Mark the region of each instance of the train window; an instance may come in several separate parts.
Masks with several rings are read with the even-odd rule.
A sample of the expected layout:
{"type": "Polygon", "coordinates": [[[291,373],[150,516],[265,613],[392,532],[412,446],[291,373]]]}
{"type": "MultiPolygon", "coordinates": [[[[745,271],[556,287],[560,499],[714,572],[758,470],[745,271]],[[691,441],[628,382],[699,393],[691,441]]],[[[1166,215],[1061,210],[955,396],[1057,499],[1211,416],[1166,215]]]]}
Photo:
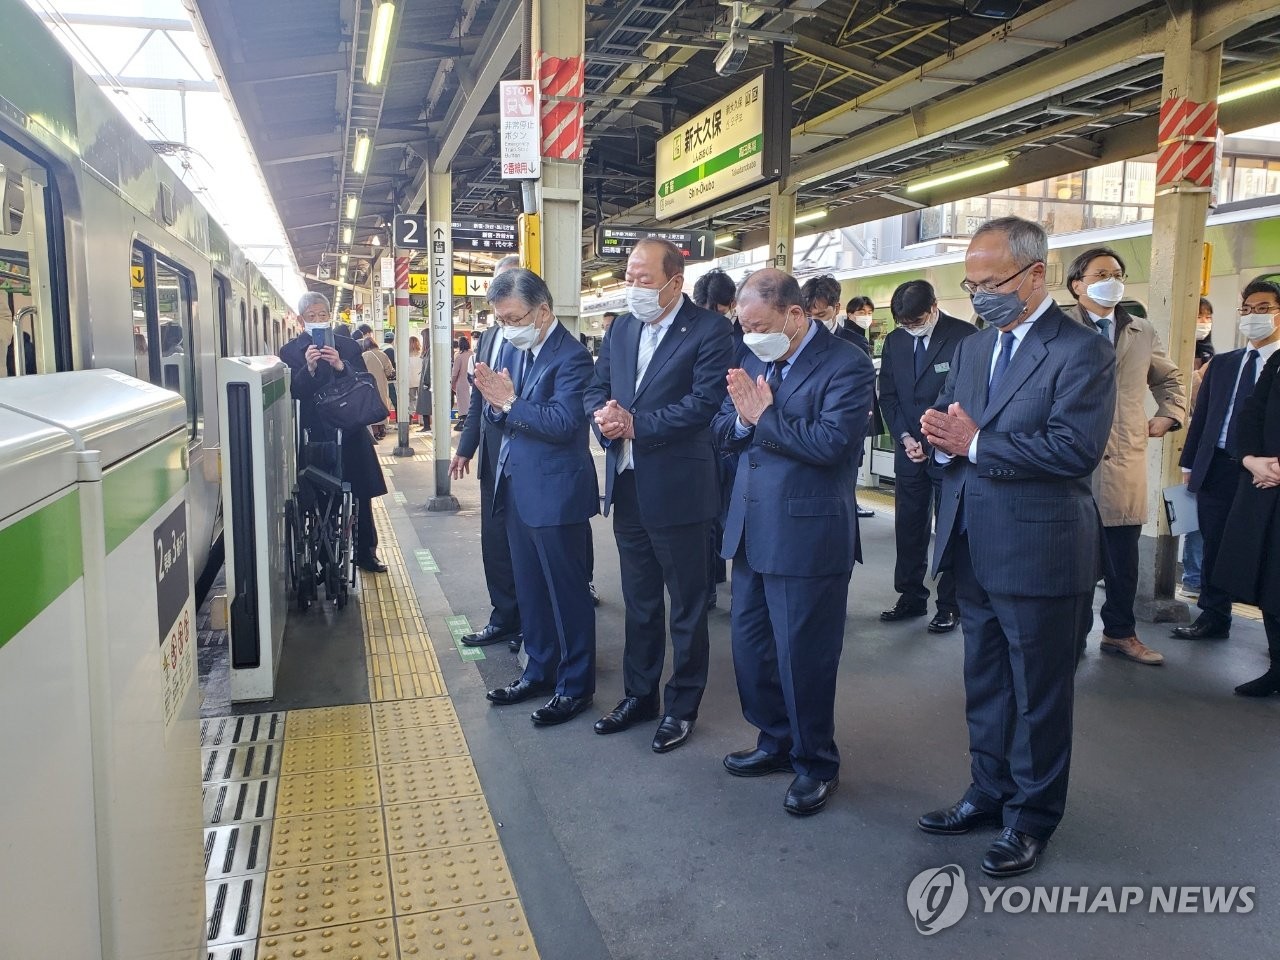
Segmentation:
{"type": "Polygon", "coordinates": [[[252,352],[255,356],[261,353],[261,333],[259,309],[255,306],[252,311],[253,322],[252,341],[252,352]]]}
{"type": "Polygon", "coordinates": [[[49,227],[49,205],[55,201],[46,168],[0,138],[0,348],[4,353],[3,376],[27,375],[59,368],[55,329],[57,314],[51,282],[54,246],[49,227]]]}
{"type": "Polygon", "coordinates": [[[273,340],[274,334],[274,329],[271,319],[269,308],[264,305],[262,309],[264,344],[264,353],[274,353],[276,348],[273,340]]]}
{"type": "Polygon", "coordinates": [[[183,395],[188,411],[188,437],[194,439],[199,429],[193,327],[193,278],[183,268],[161,257],[143,244],[134,243],[131,267],[131,283],[134,330],[136,376],[183,395]]]}
{"type": "Polygon", "coordinates": [[[249,344],[248,333],[247,308],[245,301],[242,298],[239,304],[240,326],[240,351],[241,355],[246,355],[249,353],[248,342],[249,344]]]}
{"type": "Polygon", "coordinates": [[[225,357],[229,355],[229,344],[228,317],[230,294],[228,280],[215,272],[214,277],[215,297],[217,321],[219,350],[219,357],[225,357]]]}

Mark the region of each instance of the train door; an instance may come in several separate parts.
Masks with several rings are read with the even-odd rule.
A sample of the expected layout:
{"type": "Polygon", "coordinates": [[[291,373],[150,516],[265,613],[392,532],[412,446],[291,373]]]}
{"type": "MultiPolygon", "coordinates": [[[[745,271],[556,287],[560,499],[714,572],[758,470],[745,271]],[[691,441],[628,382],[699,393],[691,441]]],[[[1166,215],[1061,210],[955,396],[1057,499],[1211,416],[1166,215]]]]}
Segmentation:
{"type": "Polygon", "coordinates": [[[258,307],[255,306],[252,311],[252,355],[259,355],[262,353],[261,344],[261,337],[260,314],[258,307]]]}
{"type": "Polygon", "coordinates": [[[264,353],[275,353],[277,346],[274,341],[274,328],[271,319],[269,308],[264,305],[262,309],[264,342],[264,353]]]}
{"type": "Polygon", "coordinates": [[[247,306],[245,300],[242,298],[239,303],[240,339],[240,355],[249,355],[249,339],[247,313],[247,306]]]}
{"type": "Polygon", "coordinates": [[[188,439],[195,439],[199,429],[199,412],[195,366],[195,346],[193,330],[193,295],[195,288],[193,276],[177,263],[168,260],[143,243],[134,242],[130,276],[132,281],[136,376],[178,393],[185,399],[188,411],[188,439]]]}
{"type": "Polygon", "coordinates": [[[64,272],[61,211],[55,184],[47,167],[8,139],[0,135],[0,349],[4,354],[3,376],[16,376],[71,369],[70,327],[66,311],[66,284],[64,272]]]}
{"type": "Polygon", "coordinates": [[[229,342],[228,319],[230,296],[230,286],[228,281],[223,275],[214,272],[214,294],[218,334],[218,357],[225,357],[229,355],[229,342]]]}

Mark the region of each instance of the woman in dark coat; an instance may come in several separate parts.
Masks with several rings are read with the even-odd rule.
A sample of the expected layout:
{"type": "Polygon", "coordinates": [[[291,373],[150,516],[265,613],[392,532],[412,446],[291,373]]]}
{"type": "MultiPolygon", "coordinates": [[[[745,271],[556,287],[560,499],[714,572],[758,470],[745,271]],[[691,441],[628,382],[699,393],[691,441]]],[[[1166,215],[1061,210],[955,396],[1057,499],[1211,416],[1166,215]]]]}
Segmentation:
{"type": "MultiPolygon", "coordinates": [[[[351,371],[366,372],[360,346],[349,337],[335,334],[333,347],[317,348],[305,330],[305,324],[327,323],[330,317],[329,301],[319,293],[310,292],[302,295],[298,311],[303,328],[300,334],[280,349],[279,356],[291,369],[291,395],[300,402],[301,428],[308,431],[314,441],[336,440],[337,431],[317,415],[314,400],[315,394],[337,378],[351,375],[351,371]]],[[[364,570],[377,573],[385,572],[387,568],[377,557],[378,538],[372,516],[371,499],[388,493],[369,429],[343,431],[342,458],[343,479],[350,483],[356,512],[356,563],[364,570]]]]}
{"type": "Polygon", "coordinates": [[[1213,583],[1239,600],[1262,608],[1271,666],[1261,677],[1234,688],[1241,696],[1260,697],[1280,693],[1280,511],[1276,510],[1280,499],[1280,390],[1276,384],[1280,363],[1280,353],[1276,353],[1265,363],[1253,393],[1244,404],[1238,423],[1238,442],[1246,472],[1240,481],[1218,554],[1229,561],[1216,563],[1212,575],[1213,583]]]}

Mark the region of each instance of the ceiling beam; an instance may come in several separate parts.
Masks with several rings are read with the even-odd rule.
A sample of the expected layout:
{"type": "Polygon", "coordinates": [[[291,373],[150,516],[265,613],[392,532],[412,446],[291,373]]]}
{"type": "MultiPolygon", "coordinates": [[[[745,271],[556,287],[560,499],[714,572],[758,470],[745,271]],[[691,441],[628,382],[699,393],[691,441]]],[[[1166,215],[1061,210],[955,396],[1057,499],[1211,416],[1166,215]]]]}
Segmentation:
{"type": "Polygon", "coordinates": [[[343,151],[342,145],[336,131],[328,134],[294,138],[263,143],[259,147],[257,151],[259,163],[263,166],[273,166],[317,159],[324,159],[342,155],[343,151]]]}
{"type": "Polygon", "coordinates": [[[348,52],[338,51],[333,53],[287,58],[277,58],[249,63],[228,63],[224,65],[226,79],[231,85],[251,84],[293,79],[300,79],[346,72],[349,63],[348,52]]]}

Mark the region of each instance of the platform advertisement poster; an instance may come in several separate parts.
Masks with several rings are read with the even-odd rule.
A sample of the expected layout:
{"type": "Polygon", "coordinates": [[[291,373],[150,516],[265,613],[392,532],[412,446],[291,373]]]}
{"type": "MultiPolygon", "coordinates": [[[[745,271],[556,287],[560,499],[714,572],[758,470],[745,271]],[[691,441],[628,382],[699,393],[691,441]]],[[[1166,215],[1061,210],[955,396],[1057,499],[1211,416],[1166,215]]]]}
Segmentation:
{"type": "Polygon", "coordinates": [[[157,619],[163,675],[163,716],[166,735],[177,716],[181,705],[194,681],[195,669],[195,625],[190,583],[185,502],[180,504],[152,531],[156,580],[157,619]]]}
{"type": "Polygon", "coordinates": [[[500,83],[501,178],[506,179],[537,179],[540,175],[541,144],[539,103],[536,83],[531,80],[507,80],[500,83]]]}
{"type": "Polygon", "coordinates": [[[731,195],[757,183],[769,175],[765,160],[765,79],[762,75],[701,112],[659,140],[656,153],[655,192],[656,218],[664,220],[731,195]]]}

